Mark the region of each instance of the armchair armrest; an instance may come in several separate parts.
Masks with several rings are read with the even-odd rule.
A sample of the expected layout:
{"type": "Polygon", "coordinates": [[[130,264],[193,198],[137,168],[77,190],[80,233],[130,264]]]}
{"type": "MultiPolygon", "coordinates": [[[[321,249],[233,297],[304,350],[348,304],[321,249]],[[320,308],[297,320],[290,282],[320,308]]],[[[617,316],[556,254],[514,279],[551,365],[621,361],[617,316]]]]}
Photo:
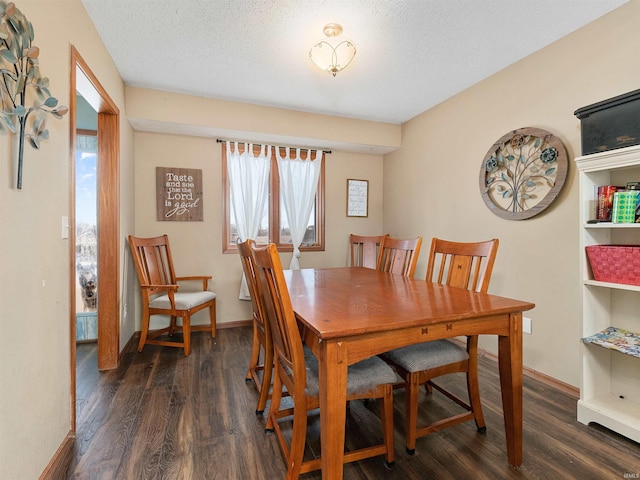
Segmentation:
{"type": "Polygon", "coordinates": [[[208,289],[208,280],[212,279],[212,276],[208,275],[197,275],[195,276],[190,276],[176,277],[176,281],[193,281],[198,280],[202,281],[203,285],[203,291],[207,291],[208,289]]]}
{"type": "Polygon", "coordinates": [[[142,284],[144,285],[140,285],[142,289],[153,290],[159,290],[176,291],[180,288],[179,285],[157,284],[159,285],[151,284],[142,284]]]}

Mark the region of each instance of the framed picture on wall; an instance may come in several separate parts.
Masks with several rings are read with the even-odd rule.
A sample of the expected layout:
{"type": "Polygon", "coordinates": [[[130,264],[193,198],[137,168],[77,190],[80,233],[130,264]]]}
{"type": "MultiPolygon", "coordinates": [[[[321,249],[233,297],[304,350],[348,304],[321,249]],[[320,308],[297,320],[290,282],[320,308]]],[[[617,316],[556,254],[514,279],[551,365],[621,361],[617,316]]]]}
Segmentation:
{"type": "Polygon", "coordinates": [[[368,217],[368,180],[351,179],[347,179],[347,217],[368,217]]]}
{"type": "Polygon", "coordinates": [[[202,198],[203,194],[202,181],[202,169],[197,169],[162,167],[156,167],[156,203],[157,221],[203,221],[203,209],[202,198]]]}

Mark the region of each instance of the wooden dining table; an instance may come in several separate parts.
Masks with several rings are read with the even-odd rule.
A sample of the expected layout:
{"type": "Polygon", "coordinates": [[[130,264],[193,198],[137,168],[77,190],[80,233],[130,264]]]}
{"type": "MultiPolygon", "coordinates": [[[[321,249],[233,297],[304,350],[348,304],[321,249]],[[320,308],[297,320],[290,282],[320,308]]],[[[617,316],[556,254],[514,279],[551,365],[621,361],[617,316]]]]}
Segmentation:
{"type": "Polygon", "coordinates": [[[516,467],[522,464],[522,312],[532,309],[535,305],[531,303],[410,278],[360,267],[285,270],[285,274],[294,310],[302,330],[305,343],[311,348],[319,363],[321,452],[322,476],[324,480],[338,480],[343,478],[343,462],[346,409],[347,366],[367,358],[400,347],[431,340],[470,335],[498,335],[499,367],[508,462],[516,467]]]}

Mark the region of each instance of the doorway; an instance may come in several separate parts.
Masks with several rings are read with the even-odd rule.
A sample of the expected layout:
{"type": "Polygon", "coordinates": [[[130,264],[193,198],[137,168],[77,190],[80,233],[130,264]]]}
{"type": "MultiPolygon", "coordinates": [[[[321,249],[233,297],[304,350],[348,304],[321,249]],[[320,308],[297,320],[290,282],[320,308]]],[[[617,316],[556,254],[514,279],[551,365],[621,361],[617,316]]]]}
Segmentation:
{"type": "Polygon", "coordinates": [[[97,342],[98,336],[98,314],[97,309],[99,293],[97,286],[98,273],[97,236],[97,169],[98,165],[97,136],[97,113],[78,92],[76,98],[75,190],[75,276],[76,300],[75,304],[76,320],[76,343],[97,342]]]}
{"type": "Polygon", "coordinates": [[[71,273],[70,298],[71,312],[70,345],[72,432],[76,432],[76,317],[75,313],[76,297],[75,278],[76,280],[75,255],[76,248],[75,233],[76,195],[75,191],[76,155],[77,96],[80,95],[97,114],[97,181],[96,186],[97,200],[96,204],[97,230],[97,290],[101,299],[97,304],[97,330],[98,370],[106,370],[116,368],[119,360],[120,291],[119,273],[120,255],[119,222],[119,154],[120,150],[119,121],[119,110],[73,45],[71,51],[70,80],[70,148],[71,152],[70,165],[70,211],[73,217],[70,222],[71,233],[70,238],[71,273]]]}

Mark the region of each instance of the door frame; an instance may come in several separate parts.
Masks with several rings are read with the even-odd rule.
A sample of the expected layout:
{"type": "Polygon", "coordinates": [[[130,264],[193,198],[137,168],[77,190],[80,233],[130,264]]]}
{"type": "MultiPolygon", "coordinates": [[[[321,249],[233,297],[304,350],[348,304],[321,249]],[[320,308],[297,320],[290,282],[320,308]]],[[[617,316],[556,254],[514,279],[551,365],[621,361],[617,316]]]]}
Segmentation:
{"type": "Polygon", "coordinates": [[[75,237],[75,196],[76,92],[80,93],[98,114],[97,208],[98,255],[98,370],[106,370],[116,368],[119,361],[120,301],[120,235],[119,231],[120,193],[120,131],[119,127],[120,115],[119,110],[75,47],[71,44],[70,67],[70,186],[70,305],[71,421],[71,429],[75,434],[76,428],[76,340],[75,237]]]}

